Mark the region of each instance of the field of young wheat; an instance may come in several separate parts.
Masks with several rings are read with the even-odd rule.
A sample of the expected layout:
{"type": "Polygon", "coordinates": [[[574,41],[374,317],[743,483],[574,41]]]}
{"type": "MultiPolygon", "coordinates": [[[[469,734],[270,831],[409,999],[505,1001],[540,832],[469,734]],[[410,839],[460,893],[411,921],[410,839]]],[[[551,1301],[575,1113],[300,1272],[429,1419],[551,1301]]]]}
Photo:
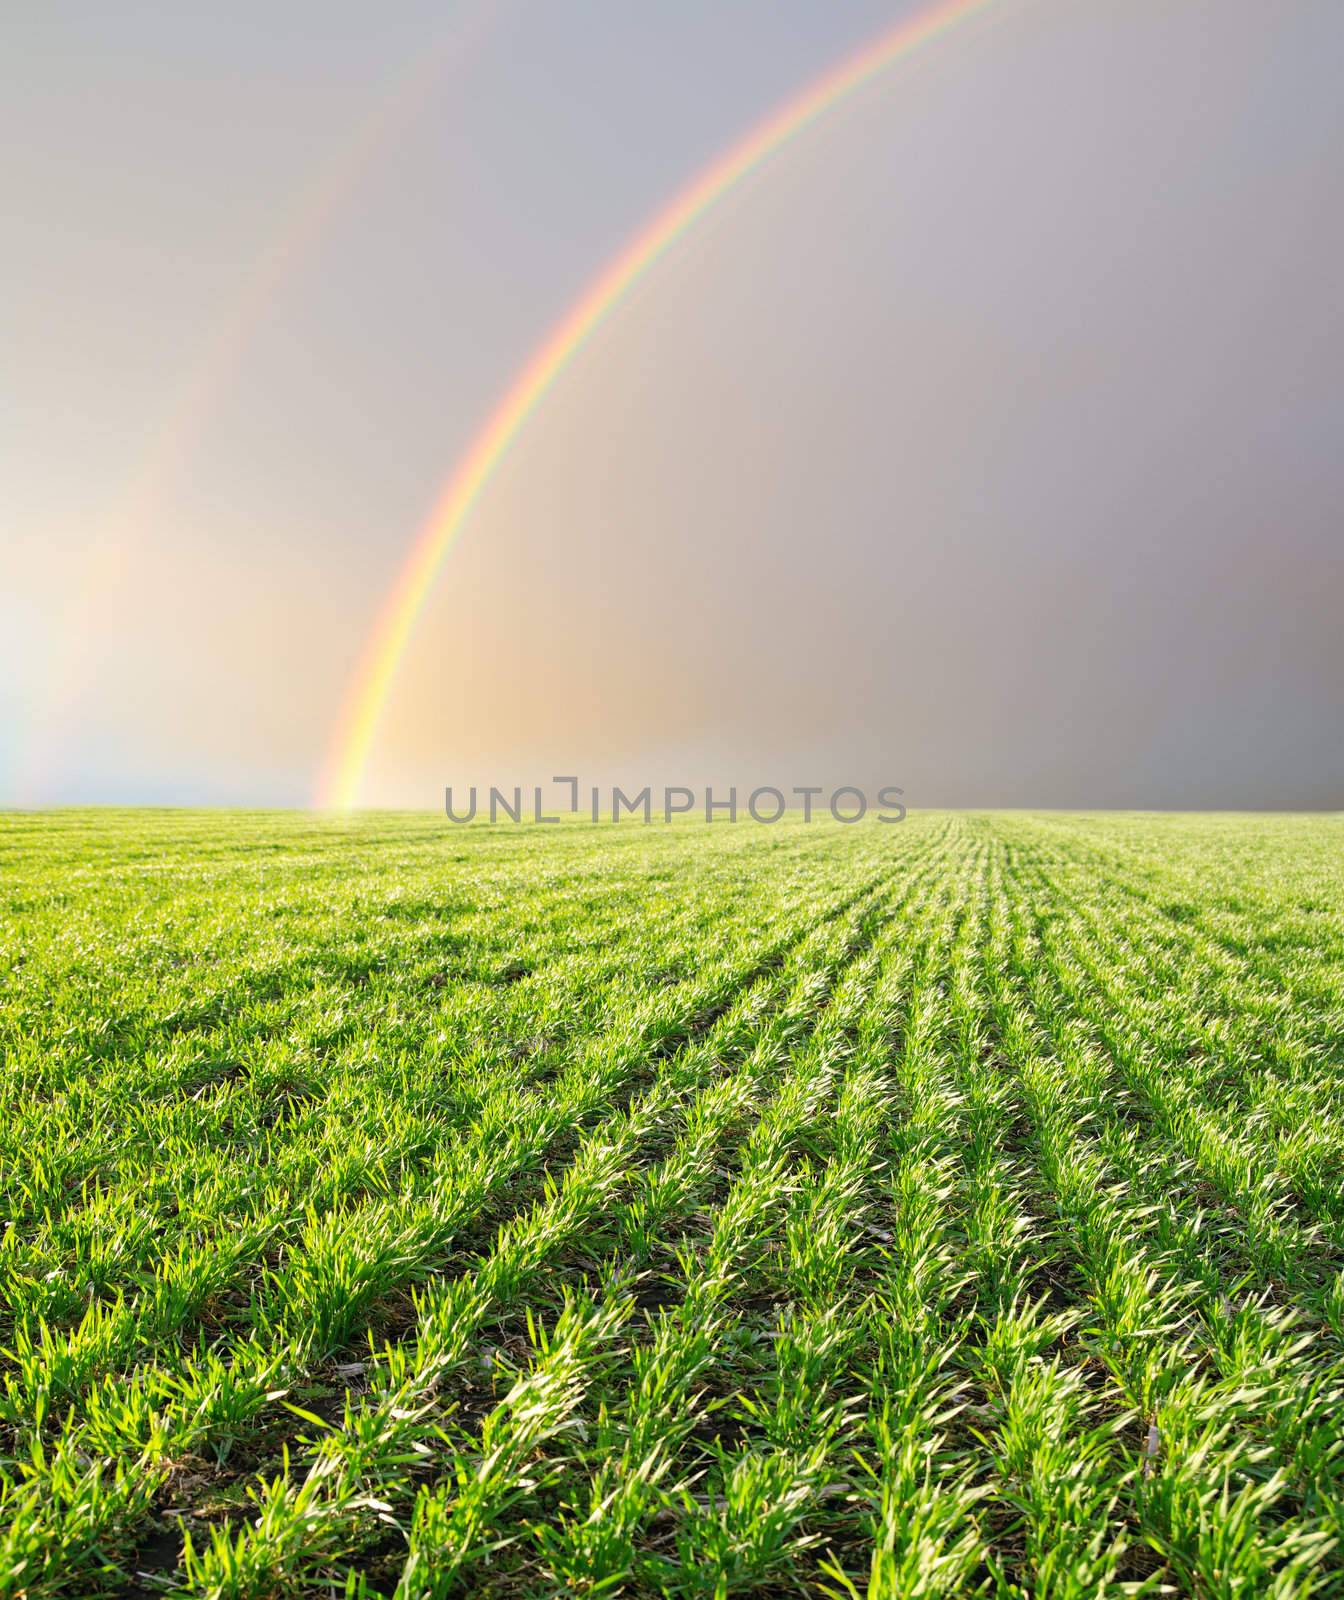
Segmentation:
{"type": "Polygon", "coordinates": [[[448,827],[441,818],[101,812],[0,820],[0,1287],[0,1595],[362,1596],[745,1595],[1086,1597],[1143,1592],[1206,1597],[1344,1595],[1344,819],[914,814],[902,825],[448,827]]]}

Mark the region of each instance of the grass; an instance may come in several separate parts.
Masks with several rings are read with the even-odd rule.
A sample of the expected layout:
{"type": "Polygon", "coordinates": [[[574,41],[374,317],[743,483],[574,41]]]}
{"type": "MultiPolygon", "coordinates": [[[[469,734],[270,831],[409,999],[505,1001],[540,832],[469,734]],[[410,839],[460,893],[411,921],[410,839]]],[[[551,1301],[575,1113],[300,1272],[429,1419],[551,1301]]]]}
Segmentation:
{"type": "Polygon", "coordinates": [[[737,1595],[1090,1597],[1172,1593],[1226,1600],[1344,1593],[1344,818],[920,815],[900,825],[450,827],[437,817],[75,812],[0,818],[0,1217],[0,1595],[374,1596],[737,1595]]]}

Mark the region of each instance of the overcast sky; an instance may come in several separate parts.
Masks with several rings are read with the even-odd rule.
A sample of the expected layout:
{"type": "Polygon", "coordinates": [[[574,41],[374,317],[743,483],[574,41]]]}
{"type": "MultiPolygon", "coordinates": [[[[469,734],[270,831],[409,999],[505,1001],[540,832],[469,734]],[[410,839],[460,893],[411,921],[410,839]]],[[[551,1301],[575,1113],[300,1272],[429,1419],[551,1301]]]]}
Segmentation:
{"type": "MultiPolygon", "coordinates": [[[[839,106],[742,185],[657,265],[556,384],[492,483],[443,569],[398,678],[365,783],[367,801],[435,806],[445,781],[530,781],[560,771],[639,782],[901,783],[912,804],[1344,807],[1344,5],[1319,0],[998,0],[839,106]]],[[[615,251],[686,180],[781,101],[913,6],[857,0],[467,0],[460,4],[100,5],[11,4],[0,24],[0,541],[0,801],[307,802],[368,630],[444,480],[529,353],[615,251]]]]}

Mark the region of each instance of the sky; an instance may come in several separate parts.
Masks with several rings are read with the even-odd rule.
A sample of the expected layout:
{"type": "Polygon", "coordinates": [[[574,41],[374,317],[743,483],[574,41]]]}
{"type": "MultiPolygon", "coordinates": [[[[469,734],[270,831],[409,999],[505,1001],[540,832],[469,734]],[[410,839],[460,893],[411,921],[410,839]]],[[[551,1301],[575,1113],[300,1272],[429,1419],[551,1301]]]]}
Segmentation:
{"type": "MultiPolygon", "coordinates": [[[[396,675],[358,793],[363,803],[436,807],[446,783],[531,783],[563,771],[606,783],[901,784],[911,805],[1344,808],[1344,101],[1344,6],[1323,0],[995,0],[839,104],[736,187],[643,277],[554,384],[495,473],[442,566],[396,675]]],[[[51,4],[9,8],[0,58],[0,803],[311,804],[382,604],[453,470],[532,351],[617,252],[690,178],[821,73],[920,6],[871,0],[457,0],[452,4],[51,4]]]]}

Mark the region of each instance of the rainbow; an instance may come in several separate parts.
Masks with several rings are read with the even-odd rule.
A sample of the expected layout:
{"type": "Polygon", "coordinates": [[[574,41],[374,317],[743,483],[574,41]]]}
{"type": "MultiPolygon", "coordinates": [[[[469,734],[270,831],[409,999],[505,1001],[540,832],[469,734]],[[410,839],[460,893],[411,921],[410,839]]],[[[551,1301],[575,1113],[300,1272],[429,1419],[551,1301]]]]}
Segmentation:
{"type": "Polygon", "coordinates": [[[373,741],[405,651],[443,560],[479,498],[525,424],[577,353],[644,274],[736,185],[842,101],[897,62],[988,6],[992,0],[940,0],[889,28],[780,107],[699,174],[620,251],[536,349],[458,463],[382,605],[332,737],[314,801],[321,808],[348,809],[356,804],[373,741]]]}

